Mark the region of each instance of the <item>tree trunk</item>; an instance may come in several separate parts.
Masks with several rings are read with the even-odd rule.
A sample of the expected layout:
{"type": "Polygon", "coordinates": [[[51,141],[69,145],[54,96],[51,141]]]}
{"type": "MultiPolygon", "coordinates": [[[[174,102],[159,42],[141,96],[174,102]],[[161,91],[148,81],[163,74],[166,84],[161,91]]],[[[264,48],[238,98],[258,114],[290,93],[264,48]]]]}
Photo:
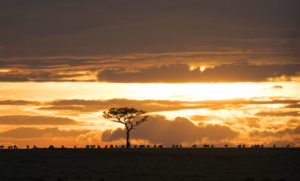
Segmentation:
{"type": "Polygon", "coordinates": [[[130,134],[130,130],[127,130],[127,132],[126,137],[127,135],[126,140],[126,148],[130,148],[130,143],[129,138],[130,134]]]}

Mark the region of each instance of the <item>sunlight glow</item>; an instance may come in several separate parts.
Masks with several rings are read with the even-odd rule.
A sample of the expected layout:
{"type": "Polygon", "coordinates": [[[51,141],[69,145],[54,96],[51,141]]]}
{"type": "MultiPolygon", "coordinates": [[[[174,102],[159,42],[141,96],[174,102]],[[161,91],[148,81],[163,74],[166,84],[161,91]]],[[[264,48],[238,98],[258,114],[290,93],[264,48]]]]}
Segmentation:
{"type": "Polygon", "coordinates": [[[298,97],[300,96],[297,90],[300,90],[300,84],[296,82],[266,83],[199,83],[177,84],[152,83],[146,84],[138,84],[102,83],[64,82],[66,83],[1,83],[0,86],[1,100],[12,99],[36,100],[43,101],[55,99],[104,99],[121,98],[143,100],[147,99],[164,100],[183,100],[187,101],[210,100],[232,99],[239,98],[266,97],[270,97],[274,96],[279,97],[298,97]],[[273,86],[278,84],[284,87],[281,89],[274,89],[273,86]]]}

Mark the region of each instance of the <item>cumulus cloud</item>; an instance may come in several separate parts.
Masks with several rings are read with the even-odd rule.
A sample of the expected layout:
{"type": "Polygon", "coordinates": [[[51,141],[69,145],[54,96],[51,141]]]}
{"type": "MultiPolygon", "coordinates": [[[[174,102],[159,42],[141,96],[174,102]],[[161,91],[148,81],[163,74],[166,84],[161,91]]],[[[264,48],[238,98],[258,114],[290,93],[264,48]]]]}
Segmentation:
{"type": "MultiPolygon", "coordinates": [[[[200,142],[204,139],[214,141],[218,141],[226,139],[231,139],[235,138],[239,133],[235,131],[230,128],[231,127],[216,125],[208,125],[204,127],[200,127],[195,125],[185,118],[178,117],[173,120],[168,120],[162,116],[156,116],[152,117],[149,117],[149,120],[142,124],[136,129],[132,133],[132,139],[141,139],[149,141],[150,143],[157,144],[162,143],[160,144],[168,145],[184,143],[189,143],[200,142]]],[[[111,141],[120,139],[125,137],[125,130],[121,129],[114,130],[107,130],[103,132],[102,137],[102,141],[111,141]]]]}
{"type": "Polygon", "coordinates": [[[80,123],[72,119],[66,117],[62,117],[44,116],[37,116],[19,115],[10,115],[6,116],[0,116],[0,125],[76,125],[80,123]]]}
{"type": "Polygon", "coordinates": [[[1,132],[0,133],[0,137],[5,137],[21,139],[22,138],[30,138],[49,137],[75,137],[88,132],[88,130],[68,130],[70,131],[61,130],[57,128],[47,128],[43,129],[35,128],[24,127],[20,127],[20,128],[13,129],[1,132]]]}

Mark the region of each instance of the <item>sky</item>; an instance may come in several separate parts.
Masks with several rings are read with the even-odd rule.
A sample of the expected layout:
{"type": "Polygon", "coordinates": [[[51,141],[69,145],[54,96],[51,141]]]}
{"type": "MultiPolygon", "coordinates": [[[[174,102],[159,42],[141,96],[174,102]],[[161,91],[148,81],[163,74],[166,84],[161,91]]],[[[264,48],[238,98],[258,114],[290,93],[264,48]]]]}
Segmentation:
{"type": "Polygon", "coordinates": [[[168,146],[179,144],[187,146],[195,144],[213,144],[217,146],[245,144],[249,146],[256,144],[286,146],[284,145],[300,146],[300,2],[296,0],[244,0],[211,0],[195,1],[167,0],[163,1],[149,0],[90,0],[86,1],[70,0],[0,0],[0,145],[16,145],[23,147],[35,145],[42,147],[67,145],[67,147],[84,146],[88,144],[105,145],[115,144],[120,145],[125,143],[125,133],[122,125],[102,118],[102,112],[113,107],[132,107],[146,111],[149,116],[147,121],[132,131],[131,144],[162,144],[168,146]]]}

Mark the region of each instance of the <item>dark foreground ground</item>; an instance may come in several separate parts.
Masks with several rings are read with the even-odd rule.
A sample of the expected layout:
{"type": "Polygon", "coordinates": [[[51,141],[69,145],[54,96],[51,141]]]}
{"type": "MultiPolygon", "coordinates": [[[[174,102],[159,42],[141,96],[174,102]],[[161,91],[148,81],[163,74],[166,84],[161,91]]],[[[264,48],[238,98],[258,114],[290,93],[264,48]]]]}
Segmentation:
{"type": "Polygon", "coordinates": [[[182,180],[186,181],[191,180],[222,180],[261,181],[259,180],[279,181],[300,180],[300,148],[252,149],[217,149],[219,148],[207,149],[132,149],[128,150],[124,149],[90,150],[38,150],[0,150],[0,181],[16,180],[53,181],[74,181],[78,180],[97,181],[105,181],[114,180],[119,181],[128,180],[173,180],[182,180]]]}

